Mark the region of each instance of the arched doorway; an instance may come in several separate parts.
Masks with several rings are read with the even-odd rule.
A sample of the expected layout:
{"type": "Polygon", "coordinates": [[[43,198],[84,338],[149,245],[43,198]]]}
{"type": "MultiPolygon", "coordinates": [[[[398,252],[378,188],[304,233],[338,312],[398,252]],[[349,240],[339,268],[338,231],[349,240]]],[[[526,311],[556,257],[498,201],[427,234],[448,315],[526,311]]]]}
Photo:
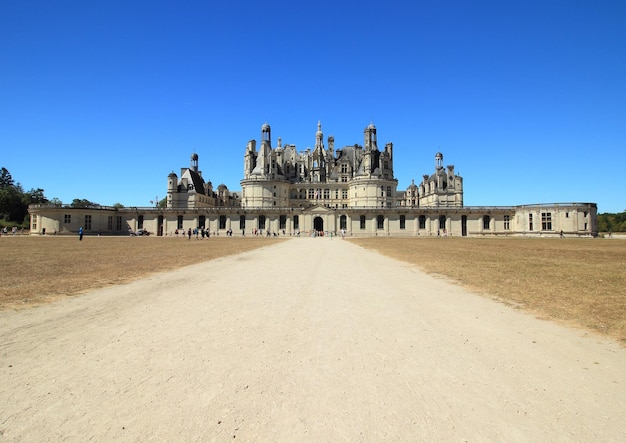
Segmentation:
{"type": "Polygon", "coordinates": [[[324,223],[322,217],[318,217],[315,217],[313,221],[314,229],[317,233],[325,231],[324,230],[324,223]]]}

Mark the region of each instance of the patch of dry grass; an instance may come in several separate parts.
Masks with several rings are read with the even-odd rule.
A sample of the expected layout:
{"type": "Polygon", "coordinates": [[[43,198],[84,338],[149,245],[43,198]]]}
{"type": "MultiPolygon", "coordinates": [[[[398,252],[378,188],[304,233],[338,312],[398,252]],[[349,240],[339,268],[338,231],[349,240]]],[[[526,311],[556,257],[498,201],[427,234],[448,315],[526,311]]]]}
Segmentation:
{"type": "Polygon", "coordinates": [[[227,255],[234,254],[275,243],[281,239],[258,237],[213,237],[203,240],[166,237],[84,237],[83,241],[79,241],[77,236],[69,237],[55,236],[35,237],[19,236],[1,236],[0,246],[4,262],[0,271],[0,309],[13,309],[38,304],[100,287],[126,282],[152,273],[170,270],[227,255]]]}
{"type": "Polygon", "coordinates": [[[503,301],[533,312],[539,317],[556,320],[598,332],[626,343],[626,241],[594,239],[484,238],[364,238],[351,240],[357,244],[400,260],[414,264],[426,272],[445,276],[472,290],[492,295],[503,301]]]}

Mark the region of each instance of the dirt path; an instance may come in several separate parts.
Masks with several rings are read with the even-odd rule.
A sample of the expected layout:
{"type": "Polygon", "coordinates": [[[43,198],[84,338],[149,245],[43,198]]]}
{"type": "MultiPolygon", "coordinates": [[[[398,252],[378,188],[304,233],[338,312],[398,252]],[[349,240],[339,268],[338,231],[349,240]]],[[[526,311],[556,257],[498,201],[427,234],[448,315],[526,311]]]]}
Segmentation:
{"type": "Polygon", "coordinates": [[[90,293],[47,306],[16,312],[0,312],[0,441],[229,441],[422,441],[626,441],[626,351],[614,343],[539,320],[425,274],[413,268],[336,238],[302,238],[90,293]]]}

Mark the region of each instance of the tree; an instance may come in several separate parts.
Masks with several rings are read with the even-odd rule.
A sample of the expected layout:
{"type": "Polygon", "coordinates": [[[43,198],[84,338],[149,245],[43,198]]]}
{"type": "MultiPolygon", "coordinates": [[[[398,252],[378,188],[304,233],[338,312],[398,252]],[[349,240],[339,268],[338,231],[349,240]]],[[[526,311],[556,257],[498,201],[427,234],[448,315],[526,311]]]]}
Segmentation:
{"type": "Polygon", "coordinates": [[[85,199],[74,199],[71,204],[71,207],[76,208],[85,208],[96,207],[100,205],[98,204],[85,199]]]}
{"type": "Polygon", "coordinates": [[[11,175],[8,170],[4,167],[2,167],[0,171],[0,189],[5,189],[5,188],[14,186],[14,182],[11,175]]]}
{"type": "Polygon", "coordinates": [[[40,188],[32,189],[24,194],[24,200],[26,204],[44,204],[48,202],[48,200],[44,194],[44,190],[40,188]]]}
{"type": "Polygon", "coordinates": [[[27,205],[23,200],[23,190],[21,185],[15,183],[9,171],[4,166],[0,170],[0,217],[8,221],[22,223],[27,215],[27,205]]]}

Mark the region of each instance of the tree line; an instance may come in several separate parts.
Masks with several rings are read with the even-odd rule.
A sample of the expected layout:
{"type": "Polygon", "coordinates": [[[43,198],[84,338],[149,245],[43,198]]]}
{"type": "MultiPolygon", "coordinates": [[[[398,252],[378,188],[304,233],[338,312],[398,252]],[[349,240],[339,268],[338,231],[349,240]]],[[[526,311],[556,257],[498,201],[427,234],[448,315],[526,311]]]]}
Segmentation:
{"type": "Polygon", "coordinates": [[[620,213],[606,213],[598,214],[597,219],[598,228],[598,232],[626,232],[626,211],[620,213]]]}
{"type": "MultiPolygon", "coordinates": [[[[28,207],[31,204],[47,204],[60,205],[64,204],[57,198],[49,199],[44,195],[44,189],[40,188],[35,188],[25,191],[19,182],[16,183],[8,170],[4,166],[0,170],[0,226],[5,226],[10,227],[15,226],[29,228],[28,207]]],[[[84,199],[74,199],[70,206],[75,207],[92,207],[99,205],[84,199]]]]}

